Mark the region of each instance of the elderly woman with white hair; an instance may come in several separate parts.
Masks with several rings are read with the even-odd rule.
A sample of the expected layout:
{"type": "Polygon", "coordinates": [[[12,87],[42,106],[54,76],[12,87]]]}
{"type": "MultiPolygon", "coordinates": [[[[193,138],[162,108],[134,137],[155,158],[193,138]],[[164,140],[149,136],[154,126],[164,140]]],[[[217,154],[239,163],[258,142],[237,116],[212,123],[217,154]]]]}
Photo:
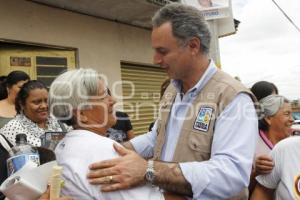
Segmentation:
{"type": "MultiPolygon", "coordinates": [[[[270,154],[270,158],[272,159],[274,164],[271,171],[268,173],[262,174],[256,177],[258,183],[255,188],[251,199],[254,200],[272,200],[270,199],[283,200],[300,199],[300,136],[293,136],[289,137],[289,127],[293,121],[291,114],[291,109],[289,104],[286,107],[279,111],[281,116],[277,116],[278,119],[273,119],[272,122],[269,120],[265,122],[273,123],[277,124],[276,130],[280,131],[281,135],[273,138],[278,138],[277,140],[272,139],[277,143],[272,150],[270,154]],[[285,138],[283,137],[288,137],[282,141],[282,139],[278,142],[279,138],[285,138]]],[[[273,127],[276,125],[270,125],[273,127]]]]}
{"type": "Polygon", "coordinates": [[[292,131],[290,130],[294,120],[292,114],[292,109],[289,100],[284,97],[280,95],[269,95],[259,101],[261,108],[261,118],[259,121],[259,138],[257,142],[256,150],[255,155],[254,167],[251,174],[251,180],[249,190],[250,188],[250,194],[256,184],[255,176],[263,174],[269,174],[272,170],[274,166],[273,159],[269,155],[274,146],[280,141],[290,136],[292,131]]]}
{"type": "MultiPolygon", "coordinates": [[[[89,165],[94,162],[119,157],[113,147],[114,141],[106,137],[108,129],[114,125],[116,121],[113,108],[115,101],[107,92],[107,87],[102,77],[95,71],[91,69],[77,69],[71,71],[65,72],[55,79],[50,88],[49,108],[51,108],[52,114],[69,125],[73,126],[74,130],[68,133],[62,141],[56,147],[55,152],[58,164],[63,166],[63,176],[65,184],[62,190],[62,195],[71,195],[75,200],[96,199],[116,199],[120,200],[125,199],[175,199],[175,197],[168,198],[155,187],[144,185],[131,189],[105,193],[100,190],[99,186],[91,185],[86,176],[89,171],[89,165]]],[[[118,175],[107,177],[107,183],[114,183],[118,175]]]]}

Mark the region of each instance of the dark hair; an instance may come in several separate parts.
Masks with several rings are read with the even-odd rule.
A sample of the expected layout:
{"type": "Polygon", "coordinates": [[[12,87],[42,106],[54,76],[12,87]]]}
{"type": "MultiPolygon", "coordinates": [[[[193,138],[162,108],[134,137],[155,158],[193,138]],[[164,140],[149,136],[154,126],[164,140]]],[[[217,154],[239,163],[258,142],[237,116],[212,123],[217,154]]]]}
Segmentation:
{"type": "Polygon", "coordinates": [[[258,121],[259,129],[260,130],[265,131],[263,132],[268,132],[269,131],[269,127],[270,127],[266,120],[263,118],[258,121]]]}
{"type": "Polygon", "coordinates": [[[209,27],[202,14],[196,7],[184,5],[180,3],[172,3],[166,5],[156,12],[152,19],[152,24],[154,28],[158,27],[167,22],[170,22],[172,27],[172,32],[173,34],[181,44],[181,45],[185,44],[191,39],[195,37],[200,40],[200,47],[204,54],[208,54],[210,47],[211,35],[209,27]]]}
{"type": "Polygon", "coordinates": [[[1,85],[4,81],[6,81],[7,76],[0,76],[0,81],[1,85]]]}
{"type": "Polygon", "coordinates": [[[22,106],[24,106],[27,98],[28,98],[30,91],[36,89],[47,89],[46,85],[42,82],[37,80],[31,80],[24,84],[22,88],[20,90],[16,98],[15,105],[17,113],[20,114],[22,109],[22,106]]]}
{"type": "Polygon", "coordinates": [[[40,159],[40,164],[42,164],[56,160],[56,158],[55,154],[52,150],[42,147],[33,147],[38,150],[39,155],[40,159]]]}
{"type": "Polygon", "coordinates": [[[7,92],[5,86],[4,88],[4,84],[6,80],[6,76],[0,76],[0,100],[7,98],[7,92]]]}
{"type": "Polygon", "coordinates": [[[254,84],[251,89],[252,92],[256,97],[258,101],[263,98],[270,95],[274,92],[276,93],[274,94],[278,94],[278,90],[276,86],[273,83],[265,81],[259,81],[254,84]]]}
{"type": "Polygon", "coordinates": [[[0,86],[0,100],[4,99],[8,97],[7,88],[11,88],[12,86],[16,84],[20,81],[23,81],[30,80],[30,79],[29,75],[22,71],[12,71],[6,76],[8,77],[3,76],[1,77],[0,86]]]}

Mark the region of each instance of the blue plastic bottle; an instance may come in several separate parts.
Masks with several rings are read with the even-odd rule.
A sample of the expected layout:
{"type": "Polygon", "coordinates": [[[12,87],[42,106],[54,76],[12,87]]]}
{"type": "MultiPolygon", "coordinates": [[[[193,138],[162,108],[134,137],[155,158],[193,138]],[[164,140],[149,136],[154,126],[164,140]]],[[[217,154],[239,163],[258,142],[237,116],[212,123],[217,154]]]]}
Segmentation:
{"type": "Polygon", "coordinates": [[[27,143],[27,138],[26,134],[19,134],[17,135],[16,136],[16,146],[12,147],[10,153],[9,151],[10,156],[7,160],[7,164],[8,176],[9,176],[17,171],[23,167],[28,161],[32,161],[38,165],[40,164],[40,161],[38,151],[28,144],[27,143]]]}

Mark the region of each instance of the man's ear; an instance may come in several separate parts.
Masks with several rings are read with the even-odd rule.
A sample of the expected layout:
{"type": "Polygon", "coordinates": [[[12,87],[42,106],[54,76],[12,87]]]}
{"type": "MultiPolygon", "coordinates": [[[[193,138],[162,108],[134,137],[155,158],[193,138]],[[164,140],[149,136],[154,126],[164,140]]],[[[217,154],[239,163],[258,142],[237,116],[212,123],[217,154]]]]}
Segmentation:
{"type": "Polygon", "coordinates": [[[193,37],[195,38],[190,39],[188,42],[188,46],[191,51],[193,55],[197,55],[199,53],[200,49],[200,43],[201,43],[199,39],[200,38],[193,37]]]}
{"type": "Polygon", "coordinates": [[[85,113],[84,111],[80,110],[73,110],[73,116],[75,116],[76,120],[81,123],[86,124],[88,122],[88,118],[85,113]]]}

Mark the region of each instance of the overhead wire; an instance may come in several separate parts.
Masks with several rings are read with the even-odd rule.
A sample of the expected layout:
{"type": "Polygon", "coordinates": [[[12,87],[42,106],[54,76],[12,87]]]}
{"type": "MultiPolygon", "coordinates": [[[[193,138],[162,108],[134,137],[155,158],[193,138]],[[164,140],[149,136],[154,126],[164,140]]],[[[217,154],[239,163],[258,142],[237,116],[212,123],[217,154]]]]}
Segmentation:
{"type": "Polygon", "coordinates": [[[299,33],[300,31],[300,29],[294,22],[287,14],[279,5],[275,0],[272,0],[272,1],[282,13],[292,25],[296,28],[299,33]]]}

